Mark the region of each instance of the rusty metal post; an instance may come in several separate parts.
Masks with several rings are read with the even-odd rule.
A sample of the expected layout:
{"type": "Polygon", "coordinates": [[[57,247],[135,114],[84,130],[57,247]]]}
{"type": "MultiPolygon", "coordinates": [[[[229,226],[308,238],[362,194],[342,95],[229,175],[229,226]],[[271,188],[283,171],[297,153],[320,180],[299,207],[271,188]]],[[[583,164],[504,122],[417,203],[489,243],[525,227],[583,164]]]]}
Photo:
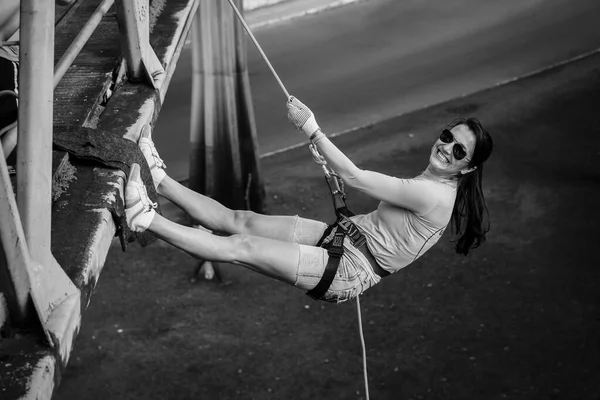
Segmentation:
{"type": "Polygon", "coordinates": [[[204,108],[215,108],[211,103],[205,106],[204,102],[214,98],[214,80],[204,81],[203,76],[206,70],[210,73],[212,66],[210,54],[212,54],[212,41],[203,42],[202,37],[211,30],[211,21],[205,19],[202,25],[200,16],[210,11],[208,2],[200,2],[193,23],[191,32],[192,52],[192,88],[190,134],[190,156],[189,187],[198,192],[208,194],[213,193],[213,181],[207,171],[212,171],[214,139],[214,114],[210,112],[207,116],[204,112],[204,108]]]}
{"type": "Polygon", "coordinates": [[[150,27],[150,11],[149,0],[117,0],[117,14],[120,36],[122,52],[127,65],[127,75],[130,80],[135,81],[139,81],[146,80],[157,89],[161,86],[164,79],[165,71],[149,43],[150,27]]]}
{"type": "MultiPolygon", "coordinates": [[[[240,126],[239,135],[242,169],[245,175],[244,186],[244,199],[249,209],[256,211],[263,211],[265,194],[264,187],[260,170],[258,139],[254,110],[252,100],[247,58],[247,43],[246,34],[243,28],[232,15],[234,27],[235,49],[235,69],[238,97],[237,101],[239,118],[242,122],[240,126]]],[[[243,10],[243,0],[233,0],[238,10],[243,10]]]]}
{"type": "Polygon", "coordinates": [[[29,300],[31,286],[28,271],[25,266],[30,265],[29,252],[23,231],[16,202],[6,164],[3,150],[0,145],[0,218],[1,222],[0,227],[0,291],[4,291],[9,294],[7,298],[11,316],[18,324],[22,324],[28,320],[30,311],[34,311],[29,300]]]}
{"type": "Polygon", "coordinates": [[[3,236],[3,248],[9,258],[9,271],[21,268],[27,271],[28,283],[22,273],[12,275],[13,285],[26,285],[49,344],[60,349],[61,356],[67,351],[64,345],[76,327],[72,323],[80,311],[80,293],[56,261],[51,252],[51,219],[53,112],[54,32],[55,2],[44,0],[21,0],[20,21],[20,51],[19,142],[17,153],[17,199],[18,213],[14,213],[12,227],[9,233],[15,241],[23,241],[22,245],[12,250],[7,246],[3,236]],[[24,238],[19,237],[18,219],[20,215],[24,238]]]}
{"type": "MultiPolygon", "coordinates": [[[[233,11],[227,2],[220,0],[204,0],[199,5],[197,18],[192,33],[193,69],[192,109],[190,138],[192,150],[190,157],[190,175],[189,186],[194,190],[204,193],[233,208],[246,208],[258,211],[262,210],[263,190],[259,174],[255,124],[251,100],[245,53],[245,44],[236,23],[233,11]]],[[[241,8],[241,0],[235,0],[241,8]]]]}
{"type": "Polygon", "coordinates": [[[122,52],[127,64],[127,70],[129,79],[134,80],[138,80],[142,79],[143,75],[142,54],[143,48],[140,43],[140,37],[149,37],[149,25],[140,23],[139,18],[145,16],[147,20],[149,13],[149,7],[148,0],[137,1],[133,0],[117,0],[117,12],[121,43],[122,52]]]}
{"type": "Polygon", "coordinates": [[[17,150],[17,166],[18,174],[17,195],[18,205],[27,242],[32,258],[45,266],[51,263],[51,211],[53,100],[54,42],[54,23],[55,5],[53,1],[41,0],[21,0],[20,57],[20,71],[19,126],[18,130],[19,144],[17,150]]]}

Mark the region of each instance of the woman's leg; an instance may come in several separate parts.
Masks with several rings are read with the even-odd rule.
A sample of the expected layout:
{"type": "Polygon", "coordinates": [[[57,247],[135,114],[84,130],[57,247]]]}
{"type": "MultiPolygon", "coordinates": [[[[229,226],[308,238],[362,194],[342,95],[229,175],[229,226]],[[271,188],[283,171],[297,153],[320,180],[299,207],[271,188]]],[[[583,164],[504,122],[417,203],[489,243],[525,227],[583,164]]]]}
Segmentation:
{"type": "MultiPolygon", "coordinates": [[[[221,232],[229,234],[247,234],[285,241],[298,241],[305,244],[316,244],[323,230],[307,238],[297,238],[293,236],[298,220],[296,216],[273,216],[260,214],[245,210],[231,210],[213,199],[191,190],[168,176],[164,170],[165,166],[154,145],[151,136],[151,129],[148,125],[143,128],[139,141],[139,145],[149,165],[155,186],[158,194],[172,202],[188,214],[198,224],[214,232],[221,232]],[[317,236],[313,241],[312,236],[317,236]]],[[[303,225],[311,225],[306,227],[305,231],[312,230],[318,231],[322,224],[316,221],[302,220],[307,222],[303,225]],[[316,228],[311,227],[316,223],[316,228]]]]}
{"type": "Polygon", "coordinates": [[[19,28],[20,8],[20,0],[2,0],[0,3],[0,41],[9,41],[14,34],[19,28]]]}
{"type": "Polygon", "coordinates": [[[7,158],[11,155],[17,144],[17,128],[16,126],[10,130],[0,137],[1,144],[5,158],[7,158]]]}
{"type": "Polygon", "coordinates": [[[243,266],[272,278],[280,280],[292,285],[296,283],[297,272],[299,260],[299,250],[297,245],[272,239],[243,234],[237,234],[226,237],[214,235],[205,231],[180,225],[156,214],[148,228],[149,232],[176,247],[199,259],[229,263],[243,266]]]}
{"type": "Polygon", "coordinates": [[[187,213],[195,222],[214,232],[222,232],[230,234],[247,234],[286,241],[294,241],[293,234],[296,223],[297,217],[293,216],[277,216],[265,215],[246,210],[231,210],[215,200],[196,192],[182,185],[167,175],[161,182],[157,190],[159,194],[172,202],[187,213]]]}
{"type": "Polygon", "coordinates": [[[265,275],[295,285],[300,257],[298,245],[273,239],[260,237],[244,234],[235,234],[227,237],[217,236],[202,230],[177,224],[157,214],[154,210],[155,205],[148,198],[145,187],[141,179],[139,165],[133,163],[125,192],[126,216],[128,224],[133,231],[140,232],[147,230],[156,236],[199,259],[238,264],[265,275]]]}

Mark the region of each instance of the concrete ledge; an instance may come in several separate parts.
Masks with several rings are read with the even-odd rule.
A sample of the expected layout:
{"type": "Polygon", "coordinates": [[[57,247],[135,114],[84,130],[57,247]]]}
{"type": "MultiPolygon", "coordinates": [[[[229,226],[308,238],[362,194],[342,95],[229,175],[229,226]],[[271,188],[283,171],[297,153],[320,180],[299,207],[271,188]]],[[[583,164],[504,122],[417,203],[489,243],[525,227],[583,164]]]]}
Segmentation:
{"type": "MultiPolygon", "coordinates": [[[[52,251],[57,261],[82,294],[78,300],[81,312],[74,320],[60,321],[61,325],[69,326],[69,335],[64,336],[59,349],[51,349],[44,341],[43,332],[35,327],[24,329],[10,326],[10,320],[4,328],[5,336],[0,341],[0,395],[1,400],[20,399],[51,399],[67,363],[82,321],[82,317],[90,302],[116,231],[116,226],[111,211],[123,203],[123,191],[126,178],[123,172],[71,159],[77,170],[77,178],[53,205],[52,251]]],[[[160,92],[155,92],[149,85],[126,83],[117,88],[98,117],[97,129],[104,129],[137,142],[143,124],[152,123],[156,119],[197,8],[199,0],[169,0],[158,19],[150,42],[168,74],[160,92]]],[[[82,116],[87,115],[103,93],[104,85],[96,84],[90,93],[86,80],[68,79],[68,73],[78,74],[78,68],[76,64],[65,76],[65,84],[82,86],[57,91],[56,95],[61,115],[54,123],[76,129],[84,123],[82,116]],[[69,117],[70,107],[82,98],[70,94],[85,91],[85,98],[90,100],[84,109],[80,107],[76,117],[69,117]]],[[[104,60],[112,68],[105,71],[96,71],[95,76],[110,76],[119,58],[118,53],[111,62],[104,60]]],[[[97,0],[81,1],[69,13],[85,6],[92,9],[97,0]]],[[[0,323],[7,320],[7,315],[0,303],[0,323]]],[[[112,48],[118,45],[118,41],[104,41],[106,48],[112,48]]],[[[95,50],[99,50],[97,41],[93,46],[95,50]]],[[[69,21],[69,14],[61,22],[69,21]]],[[[105,23],[114,25],[114,21],[110,20],[105,23]]]]}

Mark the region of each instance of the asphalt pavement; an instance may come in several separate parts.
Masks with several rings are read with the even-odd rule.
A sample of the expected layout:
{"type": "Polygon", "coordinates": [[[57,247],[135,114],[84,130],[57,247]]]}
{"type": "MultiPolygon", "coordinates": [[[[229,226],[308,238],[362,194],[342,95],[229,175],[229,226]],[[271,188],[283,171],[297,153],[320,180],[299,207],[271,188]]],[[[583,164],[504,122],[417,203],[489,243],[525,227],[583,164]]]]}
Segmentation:
{"type": "MultiPolygon", "coordinates": [[[[443,0],[365,0],[298,18],[258,27],[260,19],[282,18],[288,10],[281,8],[271,16],[266,8],[258,20],[248,15],[255,27],[255,35],[289,91],[308,105],[315,113],[323,129],[329,133],[338,133],[478,91],[597,49],[600,45],[600,32],[597,28],[597,17],[600,13],[600,3],[596,0],[459,0],[450,2],[443,0]]],[[[173,177],[184,180],[187,176],[188,164],[187,158],[190,106],[190,53],[187,49],[182,55],[156,126],[156,141],[173,177]]],[[[286,119],[283,94],[256,50],[248,43],[249,68],[259,139],[259,152],[263,156],[300,143],[303,139],[297,136],[286,119]]],[[[291,1],[288,7],[299,3],[291,1]]]]}
{"type": "MultiPolygon", "coordinates": [[[[450,230],[419,260],[366,291],[361,300],[368,359],[370,391],[372,399],[564,399],[597,400],[600,396],[600,308],[600,257],[596,248],[600,232],[600,118],[600,53],[511,83],[413,112],[333,138],[336,144],[360,167],[398,176],[415,176],[425,168],[430,150],[440,128],[457,116],[477,116],[494,137],[494,152],[484,167],[483,187],[490,213],[491,228],[486,242],[466,257],[455,254],[450,230]]],[[[314,302],[297,289],[237,266],[223,266],[226,285],[188,282],[197,261],[159,240],[146,248],[133,245],[123,254],[117,240],[112,248],[55,400],[138,399],[364,399],[361,352],[354,303],[338,305],[314,302]]],[[[326,221],[334,219],[331,201],[321,171],[304,147],[262,159],[263,175],[267,192],[268,214],[295,214],[326,221]]],[[[358,192],[348,190],[348,205],[356,214],[372,210],[377,203],[358,192]]]]}

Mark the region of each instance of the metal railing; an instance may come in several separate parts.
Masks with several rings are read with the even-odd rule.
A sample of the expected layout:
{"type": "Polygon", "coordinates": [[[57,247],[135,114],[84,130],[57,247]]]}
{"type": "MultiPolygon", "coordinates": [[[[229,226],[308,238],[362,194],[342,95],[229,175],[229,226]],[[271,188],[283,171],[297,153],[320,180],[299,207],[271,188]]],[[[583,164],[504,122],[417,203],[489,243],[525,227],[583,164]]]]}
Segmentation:
{"type": "MultiPolygon", "coordinates": [[[[15,321],[24,322],[39,318],[52,344],[60,334],[50,322],[52,312],[70,297],[80,294],[51,254],[51,218],[53,119],[53,106],[54,90],[113,4],[115,0],[103,0],[78,34],[58,63],[54,65],[55,8],[54,1],[42,0],[21,0],[20,11],[20,58],[17,165],[17,193],[16,200],[8,174],[3,152],[0,164],[0,216],[2,220],[0,235],[14,291],[12,313],[15,321]],[[38,316],[33,315],[28,304],[31,295],[38,316]]],[[[116,0],[123,56],[126,61],[128,76],[132,79],[147,79],[155,88],[159,87],[164,71],[149,43],[149,0],[116,0]]]]}
{"type": "Polygon", "coordinates": [[[104,16],[114,4],[115,0],[103,0],[82,29],[78,34],[54,68],[54,88],[56,87],[68,69],[72,64],[80,52],[102,20],[104,16]]]}
{"type": "MultiPolygon", "coordinates": [[[[97,0],[99,4],[59,61],[54,67],[55,3],[48,0],[21,0],[20,19],[20,59],[17,167],[17,197],[14,193],[3,154],[0,148],[0,239],[12,285],[9,295],[11,319],[18,323],[40,320],[49,343],[57,349],[65,361],[69,357],[70,344],[81,316],[80,292],[58,264],[51,252],[53,110],[54,90],[109,10],[115,5],[123,60],[117,77],[126,71],[129,81],[142,81],[158,89],[160,96],[164,96],[163,84],[168,81],[172,69],[167,73],[149,43],[149,0],[97,0]],[[35,309],[29,306],[31,300],[35,309]]],[[[192,102],[192,123],[190,137],[193,146],[216,135],[229,134],[233,143],[243,139],[243,145],[229,150],[234,154],[236,187],[250,187],[250,182],[257,187],[259,180],[256,145],[256,130],[251,103],[242,32],[234,29],[235,20],[227,4],[223,5],[217,0],[189,0],[190,10],[197,10],[192,35],[196,44],[193,48],[194,92],[192,102]],[[245,160],[245,164],[254,166],[250,174],[245,174],[239,154],[241,147],[253,148],[252,159],[245,160]],[[238,139],[238,131],[247,132],[244,138],[238,139]],[[223,54],[222,60],[213,54],[223,54]],[[227,101],[224,108],[220,101],[227,101]],[[206,71],[212,71],[206,79],[206,71]]],[[[183,47],[184,40],[180,36],[177,46],[183,47]]],[[[197,172],[205,166],[198,164],[197,172]]],[[[242,0],[234,0],[241,7],[242,0]]]]}

